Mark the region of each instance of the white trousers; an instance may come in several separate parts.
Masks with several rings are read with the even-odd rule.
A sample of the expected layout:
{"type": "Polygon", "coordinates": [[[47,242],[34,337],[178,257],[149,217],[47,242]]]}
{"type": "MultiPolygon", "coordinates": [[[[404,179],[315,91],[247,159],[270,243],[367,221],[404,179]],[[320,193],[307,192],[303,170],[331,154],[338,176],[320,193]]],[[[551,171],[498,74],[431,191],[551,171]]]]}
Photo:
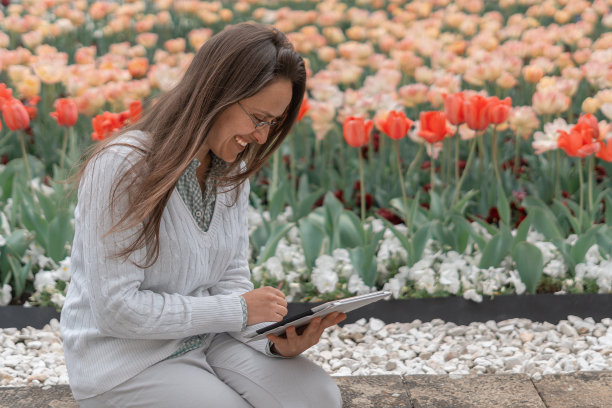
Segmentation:
{"type": "Polygon", "coordinates": [[[301,355],[290,359],[273,358],[266,356],[226,334],[216,334],[208,347],[204,346],[188,352],[181,356],[159,362],[123,383],[100,395],[78,401],[81,408],[131,407],[188,408],[224,407],[233,408],[251,407],[260,408],[336,408],[342,406],[340,391],[330,376],[321,368],[301,355]]]}

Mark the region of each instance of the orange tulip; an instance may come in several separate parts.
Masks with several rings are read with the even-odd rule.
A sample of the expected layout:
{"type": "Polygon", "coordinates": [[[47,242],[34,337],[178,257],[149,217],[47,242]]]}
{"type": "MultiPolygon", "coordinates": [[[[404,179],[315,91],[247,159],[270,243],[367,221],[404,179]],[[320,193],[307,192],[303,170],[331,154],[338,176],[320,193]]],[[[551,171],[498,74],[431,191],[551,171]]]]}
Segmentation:
{"type": "Polygon", "coordinates": [[[445,113],[440,111],[430,111],[426,112],[421,112],[420,117],[420,129],[417,135],[429,143],[433,144],[441,141],[448,135],[452,134],[452,130],[447,125],[447,121],[445,113]]]}
{"type": "Polygon", "coordinates": [[[9,129],[14,131],[22,129],[27,129],[30,123],[30,119],[27,111],[22,102],[15,98],[10,98],[3,103],[2,110],[3,116],[5,123],[9,129]]]}
{"type": "Polygon", "coordinates": [[[596,157],[608,162],[612,162],[612,139],[609,139],[605,145],[603,141],[599,141],[600,146],[599,150],[596,154],[596,157]]]}
{"type": "Polygon", "coordinates": [[[297,117],[297,121],[301,121],[310,108],[310,104],[308,98],[306,97],[304,97],[302,104],[301,104],[299,112],[297,117]]]}
{"type": "Polygon", "coordinates": [[[479,95],[474,95],[465,101],[464,106],[464,113],[466,124],[470,129],[480,131],[486,129],[490,124],[488,115],[489,99],[479,95]]]}
{"type": "Polygon", "coordinates": [[[34,97],[29,99],[25,105],[24,106],[27,112],[30,119],[31,120],[32,120],[36,117],[38,112],[37,109],[36,105],[40,102],[41,98],[40,96],[36,96],[34,97]]]}
{"type": "Polygon", "coordinates": [[[377,121],[377,127],[381,129],[384,133],[392,139],[397,140],[401,139],[406,136],[413,124],[412,120],[406,117],[404,112],[393,111],[388,112],[387,116],[382,118],[377,121]]]}
{"type": "Polygon", "coordinates": [[[66,127],[70,127],[74,126],[77,120],[78,116],[78,109],[76,103],[73,99],[67,98],[60,98],[55,101],[54,106],[56,110],[55,112],[51,112],[50,115],[52,117],[57,121],[58,125],[66,127]]]}
{"type": "Polygon", "coordinates": [[[92,135],[92,140],[101,141],[120,129],[123,123],[120,119],[120,115],[116,113],[112,113],[107,111],[102,114],[95,116],[92,120],[92,124],[94,131],[92,135]]]}
{"type": "Polygon", "coordinates": [[[1,109],[3,99],[4,100],[9,100],[12,96],[12,89],[8,88],[5,83],[0,83],[0,107],[1,109]]]}
{"type": "Polygon", "coordinates": [[[509,115],[512,105],[512,101],[510,97],[508,97],[502,100],[494,96],[494,97],[489,98],[488,117],[490,122],[496,124],[500,124],[506,121],[509,115]]]}
{"type": "Polygon", "coordinates": [[[447,118],[450,123],[454,125],[459,125],[465,122],[464,109],[465,98],[463,93],[459,92],[454,94],[448,95],[444,95],[444,110],[447,118]]]}
{"type": "Polygon", "coordinates": [[[366,120],[362,117],[348,116],[343,123],[343,135],[346,141],[350,146],[358,148],[367,145],[369,141],[370,133],[373,127],[373,123],[372,120],[366,120]]]}
{"type": "Polygon", "coordinates": [[[577,124],[570,130],[570,133],[560,130],[559,133],[560,135],[557,141],[558,147],[564,150],[569,156],[576,157],[585,157],[597,152],[600,148],[600,145],[594,137],[594,130],[584,121],[577,124]]]}
{"type": "Polygon", "coordinates": [[[132,78],[140,78],[145,76],[149,66],[147,57],[138,57],[130,60],[127,65],[128,70],[132,78]]]}

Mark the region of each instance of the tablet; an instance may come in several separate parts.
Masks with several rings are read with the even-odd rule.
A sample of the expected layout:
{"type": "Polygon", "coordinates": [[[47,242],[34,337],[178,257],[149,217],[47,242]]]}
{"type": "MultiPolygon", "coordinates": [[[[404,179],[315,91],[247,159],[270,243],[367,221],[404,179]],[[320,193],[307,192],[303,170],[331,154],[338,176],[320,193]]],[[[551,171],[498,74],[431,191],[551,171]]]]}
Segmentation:
{"type": "Polygon", "coordinates": [[[338,300],[330,301],[312,308],[302,313],[295,315],[286,317],[281,321],[264,327],[245,334],[244,337],[248,338],[247,342],[253,341],[265,338],[269,334],[273,334],[277,336],[284,334],[286,329],[291,326],[298,328],[305,326],[314,318],[320,316],[325,316],[333,312],[339,312],[346,313],[392,295],[390,291],[378,291],[366,294],[338,300]]]}

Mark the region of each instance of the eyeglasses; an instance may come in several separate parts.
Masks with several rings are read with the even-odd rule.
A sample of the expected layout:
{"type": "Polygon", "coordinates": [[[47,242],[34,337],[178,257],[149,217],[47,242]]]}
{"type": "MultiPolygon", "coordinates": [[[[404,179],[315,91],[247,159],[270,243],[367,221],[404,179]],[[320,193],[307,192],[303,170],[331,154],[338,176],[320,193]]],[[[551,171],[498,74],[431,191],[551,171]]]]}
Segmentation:
{"type": "Polygon", "coordinates": [[[276,126],[279,122],[274,120],[267,122],[269,121],[261,121],[254,117],[244,108],[240,102],[237,102],[238,105],[243,111],[251,120],[254,124],[256,130],[262,129],[266,126],[272,127],[276,126]]]}

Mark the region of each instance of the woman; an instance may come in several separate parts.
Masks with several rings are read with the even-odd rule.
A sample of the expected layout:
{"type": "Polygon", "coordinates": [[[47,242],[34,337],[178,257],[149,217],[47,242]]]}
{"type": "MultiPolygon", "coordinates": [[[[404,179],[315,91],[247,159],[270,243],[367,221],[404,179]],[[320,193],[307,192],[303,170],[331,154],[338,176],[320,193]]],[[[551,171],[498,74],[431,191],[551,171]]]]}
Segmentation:
{"type": "Polygon", "coordinates": [[[199,50],[179,85],[159,98],[142,119],[117,136],[100,143],[82,166],[75,219],[75,236],[71,254],[72,278],[62,313],[61,324],[66,363],[73,393],[82,407],[341,407],[340,391],[325,371],[298,354],[317,343],[323,330],[343,320],[344,314],[332,314],[312,322],[300,336],[290,327],[285,338],[275,337],[247,343],[240,333],[281,320],[287,313],[285,297],[280,290],[269,287],[254,289],[249,277],[247,215],[249,190],[248,177],[258,170],[285,138],[297,116],[305,90],[306,73],[303,61],[280,32],[255,24],[236,24],[213,37],[199,50]]]}

